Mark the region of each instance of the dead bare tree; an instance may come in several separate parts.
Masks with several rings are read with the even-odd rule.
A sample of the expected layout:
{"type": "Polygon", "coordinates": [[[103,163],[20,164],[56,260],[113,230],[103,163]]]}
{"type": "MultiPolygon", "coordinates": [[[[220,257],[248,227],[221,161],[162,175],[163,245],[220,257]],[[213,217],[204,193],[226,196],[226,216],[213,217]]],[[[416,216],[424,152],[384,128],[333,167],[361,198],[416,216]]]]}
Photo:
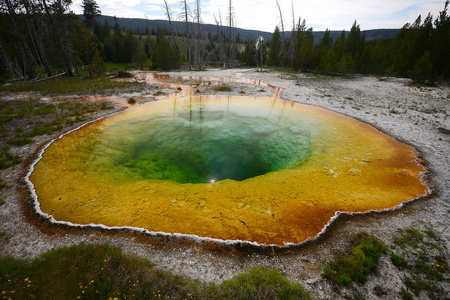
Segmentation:
{"type": "Polygon", "coordinates": [[[187,45],[188,59],[189,68],[190,70],[192,69],[191,52],[191,45],[190,36],[189,23],[190,17],[191,15],[190,10],[187,4],[187,0],[183,0],[179,3],[183,4],[183,6],[179,16],[184,20],[186,28],[187,45]]]}
{"type": "Polygon", "coordinates": [[[290,66],[291,70],[293,68],[295,53],[295,41],[294,43],[296,33],[295,14],[294,10],[294,6],[293,1],[291,1],[292,13],[292,31],[290,41],[289,58],[290,56],[290,66]]]}
{"type": "Polygon", "coordinates": [[[195,17],[195,21],[197,26],[196,30],[196,34],[195,37],[196,37],[194,53],[195,61],[201,71],[202,67],[203,69],[203,58],[204,50],[202,29],[201,22],[202,24],[201,15],[200,0],[196,0],[195,17]]]}
{"type": "Polygon", "coordinates": [[[235,51],[236,45],[235,46],[234,27],[234,9],[232,4],[232,0],[229,0],[228,15],[229,35],[229,66],[232,67],[234,66],[235,51]]]}
{"type": "Polygon", "coordinates": [[[281,61],[282,64],[284,65],[286,53],[285,36],[284,23],[281,8],[279,3],[278,0],[276,0],[276,4],[278,8],[281,26],[282,36],[282,40],[280,54],[279,54],[281,61]]]}
{"type": "Polygon", "coordinates": [[[261,36],[260,35],[257,39],[255,47],[256,49],[256,56],[257,68],[258,70],[258,64],[262,72],[263,61],[264,43],[264,38],[261,36]]]}
{"type": "MultiPolygon", "coordinates": [[[[169,23],[171,36],[172,39],[171,48],[173,52],[173,46],[177,44],[176,41],[173,28],[172,19],[172,12],[169,6],[168,5],[168,1],[166,0],[164,0],[165,5],[166,15],[168,19],[169,23]]],[[[147,15],[146,18],[147,19],[148,19],[147,15]]]]}
{"type": "Polygon", "coordinates": [[[217,46],[218,56],[219,61],[222,65],[224,69],[226,66],[226,58],[225,47],[224,34],[222,28],[222,22],[220,10],[219,11],[219,20],[214,16],[217,27],[218,47],[217,46]]]}
{"type": "MultiPolygon", "coordinates": [[[[147,35],[146,42],[148,46],[148,56],[151,57],[152,57],[153,50],[151,34],[150,31],[149,31],[147,35]]],[[[147,31],[148,25],[148,16],[146,13],[144,16],[147,24],[145,25],[147,26],[146,29],[147,31]]]]}

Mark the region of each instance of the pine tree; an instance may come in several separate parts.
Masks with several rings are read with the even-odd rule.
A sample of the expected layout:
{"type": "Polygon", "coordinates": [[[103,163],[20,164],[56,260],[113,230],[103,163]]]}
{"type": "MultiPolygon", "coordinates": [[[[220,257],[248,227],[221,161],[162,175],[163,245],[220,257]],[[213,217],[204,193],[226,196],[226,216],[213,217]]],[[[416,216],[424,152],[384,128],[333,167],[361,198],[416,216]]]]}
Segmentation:
{"type": "Polygon", "coordinates": [[[330,50],[332,49],[333,45],[333,40],[330,34],[330,30],[327,28],[324,35],[319,44],[315,50],[315,54],[314,61],[315,66],[320,72],[324,72],[328,64],[329,66],[330,60],[330,50]]]}
{"type": "Polygon", "coordinates": [[[312,28],[311,28],[306,31],[304,40],[301,47],[299,52],[300,62],[298,66],[300,70],[309,70],[312,66],[313,60],[313,56],[314,38],[312,32],[312,28]]]}
{"type": "MultiPolygon", "coordinates": [[[[360,59],[364,48],[364,39],[362,35],[361,34],[360,27],[361,26],[357,25],[356,20],[355,20],[347,37],[345,43],[345,52],[346,54],[350,54],[352,59],[355,64],[355,68],[359,66],[360,59]]],[[[348,60],[348,58],[345,59],[348,60]]]]}
{"type": "Polygon", "coordinates": [[[270,66],[279,66],[280,60],[280,53],[282,45],[282,42],[279,28],[276,26],[270,42],[269,53],[269,62],[268,62],[270,66]]]}
{"type": "Polygon", "coordinates": [[[433,66],[431,62],[430,52],[426,51],[423,55],[417,62],[414,67],[412,71],[409,72],[409,75],[415,82],[423,84],[434,85],[436,82],[436,76],[434,75],[433,66]]]}
{"type": "Polygon", "coordinates": [[[294,39],[292,42],[294,43],[293,68],[297,70],[301,69],[303,64],[302,59],[300,54],[300,50],[303,44],[305,39],[306,27],[306,19],[301,22],[300,18],[295,33],[294,39]]]}
{"type": "Polygon", "coordinates": [[[438,17],[434,23],[435,28],[432,33],[431,44],[432,44],[431,59],[434,67],[437,73],[443,76],[450,77],[450,15],[447,14],[449,4],[449,0],[447,0],[443,11],[441,11],[438,17]]]}
{"type": "Polygon", "coordinates": [[[132,56],[132,61],[135,68],[139,69],[143,69],[144,66],[147,59],[147,55],[145,49],[144,50],[144,45],[140,44],[137,47],[137,48],[133,57],[132,56]]]}
{"type": "Polygon", "coordinates": [[[85,18],[85,22],[88,28],[93,29],[94,27],[95,21],[95,17],[101,15],[101,11],[98,5],[95,0],[83,0],[82,5],[81,5],[83,9],[83,14],[85,18]]]}

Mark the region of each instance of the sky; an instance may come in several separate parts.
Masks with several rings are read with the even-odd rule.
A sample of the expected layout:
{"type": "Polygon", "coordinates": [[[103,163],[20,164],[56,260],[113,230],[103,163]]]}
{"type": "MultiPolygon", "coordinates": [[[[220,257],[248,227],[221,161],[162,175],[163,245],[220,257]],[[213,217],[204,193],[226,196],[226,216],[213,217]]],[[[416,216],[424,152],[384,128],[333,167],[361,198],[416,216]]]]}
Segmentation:
{"type": "MultiPolygon", "coordinates": [[[[423,20],[430,11],[434,20],[444,8],[445,0],[278,0],[282,12],[285,30],[291,30],[293,21],[292,2],[296,23],[299,18],[306,21],[307,28],[312,27],[314,31],[333,30],[349,30],[355,20],[362,30],[393,28],[400,28],[407,23],[413,23],[420,14],[423,20]]],[[[277,6],[276,0],[232,0],[236,22],[235,27],[273,32],[276,25],[281,25],[281,20],[277,6]]],[[[103,15],[131,18],[166,19],[163,0],[96,0],[103,15]]],[[[226,22],[229,0],[200,0],[202,22],[208,24],[215,24],[215,16],[218,20],[221,14],[222,22],[226,22]]],[[[178,17],[180,10],[180,0],[168,0],[174,19],[178,17]]],[[[71,9],[74,13],[82,14],[81,0],[74,0],[71,9]]],[[[193,12],[195,1],[191,0],[187,3],[193,12]]]]}

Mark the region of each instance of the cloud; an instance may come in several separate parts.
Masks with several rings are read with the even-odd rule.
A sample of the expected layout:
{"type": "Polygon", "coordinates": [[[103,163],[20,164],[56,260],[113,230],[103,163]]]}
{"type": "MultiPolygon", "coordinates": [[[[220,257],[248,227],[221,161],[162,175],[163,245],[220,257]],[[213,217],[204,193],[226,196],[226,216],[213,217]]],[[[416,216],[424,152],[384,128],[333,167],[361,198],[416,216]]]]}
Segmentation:
{"type": "MultiPolygon", "coordinates": [[[[294,5],[295,21],[299,18],[305,19],[308,27],[314,26],[314,30],[324,30],[328,28],[332,30],[349,30],[356,19],[362,30],[380,28],[401,28],[404,24],[413,22],[420,14],[424,17],[430,12],[436,17],[444,7],[444,0],[374,0],[313,0],[278,0],[281,8],[286,31],[292,28],[292,1],[294,5]]],[[[276,26],[280,24],[279,12],[275,0],[233,0],[234,14],[238,27],[272,32],[276,26]]],[[[164,0],[151,0],[147,1],[135,0],[114,1],[97,0],[103,15],[115,15],[119,17],[134,17],[143,18],[146,13],[152,19],[165,19],[164,0]]],[[[219,17],[219,11],[225,25],[228,14],[228,8],[229,0],[200,0],[203,23],[215,24],[214,16],[219,17]]],[[[181,5],[178,0],[168,0],[169,5],[175,16],[180,11],[181,5]]],[[[71,9],[77,13],[82,13],[81,0],[74,0],[71,9]]],[[[195,0],[189,0],[188,4],[193,12],[195,0]]]]}

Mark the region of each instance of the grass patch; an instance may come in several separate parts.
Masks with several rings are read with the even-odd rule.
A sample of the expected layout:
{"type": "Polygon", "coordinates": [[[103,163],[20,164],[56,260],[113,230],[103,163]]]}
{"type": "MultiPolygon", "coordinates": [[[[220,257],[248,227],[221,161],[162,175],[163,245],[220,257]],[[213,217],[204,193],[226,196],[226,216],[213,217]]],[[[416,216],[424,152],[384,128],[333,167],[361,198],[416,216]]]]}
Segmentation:
{"type": "Polygon", "coordinates": [[[434,231],[430,229],[422,231],[411,228],[405,228],[400,231],[400,235],[394,237],[394,242],[407,257],[403,258],[392,253],[391,258],[394,265],[402,267],[404,271],[404,276],[402,280],[405,286],[400,290],[403,299],[412,299],[413,296],[419,296],[424,290],[430,299],[441,299],[445,292],[442,286],[446,283],[450,282],[448,262],[448,252],[439,235],[434,231]]]}
{"type": "Polygon", "coordinates": [[[380,286],[378,285],[374,287],[374,291],[377,296],[387,295],[387,292],[380,286]]]}
{"type": "Polygon", "coordinates": [[[23,92],[27,91],[38,92],[44,95],[52,95],[73,94],[77,95],[94,94],[103,94],[109,90],[111,95],[115,89],[134,90],[144,87],[144,83],[132,82],[125,82],[113,81],[103,77],[95,80],[91,80],[87,78],[62,76],[58,78],[46,81],[35,83],[26,83],[4,86],[0,86],[0,92],[4,91],[13,92],[23,92]]]}
{"type": "Polygon", "coordinates": [[[408,266],[408,261],[404,258],[398,255],[393,252],[391,252],[391,260],[394,265],[398,268],[403,268],[408,266]]]}
{"type": "Polygon", "coordinates": [[[121,70],[119,70],[118,73],[117,77],[120,78],[133,78],[133,74],[132,74],[129,72],[121,70]]]}
{"type": "Polygon", "coordinates": [[[306,292],[301,284],[297,283],[292,283],[285,278],[278,272],[274,270],[262,267],[261,268],[253,267],[248,274],[240,274],[235,279],[224,281],[221,287],[221,292],[222,296],[231,299],[310,299],[310,295],[306,292]]]}
{"type": "Polygon", "coordinates": [[[351,285],[352,281],[361,283],[365,283],[367,280],[367,275],[376,269],[379,257],[386,252],[386,246],[374,237],[367,234],[368,233],[361,232],[354,236],[353,246],[347,257],[338,260],[330,263],[324,268],[324,277],[333,282],[339,284],[349,286],[351,285]]]}
{"type": "Polygon", "coordinates": [[[55,113],[56,109],[56,105],[52,104],[44,104],[39,106],[33,110],[33,114],[38,115],[46,115],[50,114],[55,113]]]}
{"type": "Polygon", "coordinates": [[[450,130],[442,127],[439,127],[438,129],[440,133],[447,135],[448,135],[450,134],[450,130]]]}
{"type": "Polygon", "coordinates": [[[249,274],[242,274],[231,280],[225,281],[220,287],[213,283],[209,284],[154,269],[152,262],[125,254],[118,248],[101,245],[81,245],[49,251],[33,261],[18,260],[11,258],[0,259],[0,291],[5,298],[28,299],[154,299],[166,298],[175,299],[310,299],[309,295],[300,284],[290,282],[280,275],[277,271],[264,268],[253,268],[249,274]]]}
{"type": "Polygon", "coordinates": [[[129,63],[121,63],[105,62],[105,68],[107,72],[118,70],[127,69],[132,69],[133,67],[133,65],[129,63]]]}
{"type": "Polygon", "coordinates": [[[402,288],[401,295],[403,300],[412,300],[414,299],[412,294],[408,291],[410,290],[403,289],[405,288],[402,288]]]}
{"type": "Polygon", "coordinates": [[[53,133],[61,130],[65,127],[85,120],[91,114],[104,110],[113,108],[109,103],[104,101],[98,102],[68,101],[51,103],[51,104],[34,100],[28,101],[9,101],[0,104],[0,133],[2,138],[0,141],[0,147],[4,147],[0,150],[0,169],[7,168],[21,161],[9,154],[7,146],[16,146],[20,147],[33,142],[33,137],[53,133]]]}
{"type": "Polygon", "coordinates": [[[403,248],[409,245],[415,249],[417,248],[419,244],[423,239],[423,235],[419,230],[412,228],[405,228],[400,231],[400,236],[394,236],[394,243],[398,245],[402,248],[403,248]]]}
{"type": "Polygon", "coordinates": [[[22,137],[16,137],[18,138],[9,139],[6,143],[10,145],[21,146],[32,143],[33,141],[33,140],[28,138],[22,137]]]}
{"type": "Polygon", "coordinates": [[[0,170],[5,169],[6,169],[12,166],[20,163],[21,161],[20,157],[14,155],[9,152],[9,148],[7,147],[3,147],[1,148],[0,149],[0,170]]]}
{"type": "Polygon", "coordinates": [[[232,88],[230,86],[226,85],[221,85],[213,88],[215,89],[213,90],[220,92],[231,92],[232,90],[232,88]]]}
{"type": "MultiPolygon", "coordinates": [[[[0,234],[0,243],[6,244],[9,243],[10,239],[10,235],[8,233],[1,231],[0,234]]],[[[0,275],[2,270],[1,267],[1,262],[0,264],[0,275]]]]}

